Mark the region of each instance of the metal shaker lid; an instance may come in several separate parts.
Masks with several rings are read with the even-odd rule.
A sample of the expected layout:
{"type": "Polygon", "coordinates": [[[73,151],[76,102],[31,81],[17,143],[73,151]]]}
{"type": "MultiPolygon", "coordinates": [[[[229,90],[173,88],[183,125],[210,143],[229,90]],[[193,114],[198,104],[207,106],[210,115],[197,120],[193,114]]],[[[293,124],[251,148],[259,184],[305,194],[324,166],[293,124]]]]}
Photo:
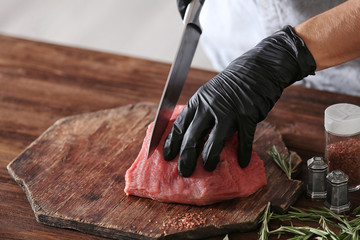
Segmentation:
{"type": "Polygon", "coordinates": [[[332,183],[339,184],[344,183],[348,181],[348,177],[345,173],[340,170],[335,170],[331,172],[327,175],[326,179],[332,183]]]}
{"type": "Polygon", "coordinates": [[[307,165],[309,169],[316,170],[323,170],[327,168],[328,167],[326,163],[324,161],[323,157],[312,157],[314,158],[310,158],[307,162],[307,165]]]}

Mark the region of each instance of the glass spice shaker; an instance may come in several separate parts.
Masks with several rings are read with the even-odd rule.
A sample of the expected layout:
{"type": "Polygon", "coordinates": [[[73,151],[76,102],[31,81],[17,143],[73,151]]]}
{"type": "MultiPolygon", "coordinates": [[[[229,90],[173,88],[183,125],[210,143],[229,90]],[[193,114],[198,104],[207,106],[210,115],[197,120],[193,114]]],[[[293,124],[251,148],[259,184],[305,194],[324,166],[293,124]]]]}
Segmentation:
{"type": "Polygon", "coordinates": [[[352,104],[340,103],[341,104],[330,105],[325,111],[324,123],[325,129],[325,156],[328,166],[330,172],[337,169],[341,170],[348,175],[349,179],[348,185],[349,191],[355,191],[360,189],[360,107],[352,104]]]}

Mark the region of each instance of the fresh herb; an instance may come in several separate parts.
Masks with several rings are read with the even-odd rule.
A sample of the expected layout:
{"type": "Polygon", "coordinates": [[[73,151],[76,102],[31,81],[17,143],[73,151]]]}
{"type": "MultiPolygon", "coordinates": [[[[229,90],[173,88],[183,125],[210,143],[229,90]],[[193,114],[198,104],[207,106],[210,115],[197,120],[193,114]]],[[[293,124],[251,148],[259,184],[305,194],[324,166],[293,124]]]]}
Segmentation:
{"type": "Polygon", "coordinates": [[[275,214],[272,219],[277,219],[281,221],[289,221],[293,219],[296,219],[302,221],[313,221],[317,222],[321,216],[326,217],[324,218],[329,219],[333,218],[334,214],[333,212],[324,207],[324,208],[315,209],[311,208],[306,210],[302,210],[298,208],[292,207],[291,206],[292,212],[291,210],[286,214],[280,215],[282,214],[275,214]]]}
{"type": "Polygon", "coordinates": [[[309,239],[315,235],[321,237],[321,239],[327,239],[327,232],[324,231],[316,228],[310,227],[306,227],[286,226],[281,226],[281,227],[275,230],[269,232],[269,234],[278,234],[278,237],[285,233],[291,233],[295,235],[296,236],[291,239],[309,239]]]}
{"type": "Polygon", "coordinates": [[[269,208],[269,203],[261,219],[262,224],[259,233],[259,239],[268,239],[269,235],[278,235],[278,237],[286,233],[295,235],[290,239],[310,239],[310,238],[330,240],[358,240],[360,232],[360,214],[359,216],[360,206],[354,210],[351,216],[352,220],[347,219],[350,216],[336,214],[325,207],[316,209],[300,209],[292,207],[292,210],[285,214],[281,215],[272,213],[269,208]],[[269,231],[268,224],[271,219],[276,219],[282,221],[290,221],[292,225],[288,226],[281,226],[274,230],[269,231]],[[317,222],[319,224],[318,228],[305,226],[293,226],[291,221],[293,220],[317,222]]]}
{"type": "Polygon", "coordinates": [[[275,145],[273,145],[267,153],[268,155],[272,157],[276,164],[282,169],[289,179],[291,179],[291,176],[294,171],[293,172],[292,165],[292,153],[290,153],[289,161],[287,161],[285,155],[279,153],[275,145]]]}
{"type": "Polygon", "coordinates": [[[359,206],[353,210],[352,215],[359,217],[360,217],[360,206],[359,206]]]}
{"type": "Polygon", "coordinates": [[[259,238],[259,240],[268,240],[269,231],[268,224],[269,221],[272,216],[273,213],[270,212],[270,202],[268,202],[267,206],[260,220],[262,223],[258,236],[259,238]]]}

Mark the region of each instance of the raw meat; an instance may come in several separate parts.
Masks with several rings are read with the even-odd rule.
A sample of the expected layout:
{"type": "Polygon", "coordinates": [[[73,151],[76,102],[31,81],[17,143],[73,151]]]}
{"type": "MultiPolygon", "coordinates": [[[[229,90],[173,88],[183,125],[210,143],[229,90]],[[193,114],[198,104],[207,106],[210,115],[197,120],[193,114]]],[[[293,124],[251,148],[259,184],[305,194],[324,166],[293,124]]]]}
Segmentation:
{"type": "Polygon", "coordinates": [[[245,168],[240,168],[237,162],[237,139],[236,135],[228,139],[225,147],[220,155],[221,159],[216,169],[211,173],[203,169],[201,155],[199,158],[194,172],[189,178],[184,178],[179,175],[177,165],[178,157],[170,162],[165,161],[162,156],[162,148],[165,138],[171,129],[172,123],[180,113],[184,106],[177,106],[173,114],[169,124],[159,145],[155,151],[149,159],[146,158],[146,153],[150,139],[153,122],[149,126],[142,147],[136,159],[125,175],[126,184],[124,192],[128,195],[134,195],[164,202],[172,202],[196,205],[206,205],[225,200],[241,197],[246,197],[257,191],[258,189],[267,184],[264,165],[262,161],[254,151],[249,165],[245,168]]]}

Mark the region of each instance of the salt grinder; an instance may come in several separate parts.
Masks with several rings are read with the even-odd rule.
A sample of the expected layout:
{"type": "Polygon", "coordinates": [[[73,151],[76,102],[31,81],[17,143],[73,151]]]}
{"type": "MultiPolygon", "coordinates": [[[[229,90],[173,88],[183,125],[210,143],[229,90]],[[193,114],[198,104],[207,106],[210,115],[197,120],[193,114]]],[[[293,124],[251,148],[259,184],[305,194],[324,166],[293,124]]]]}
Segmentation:
{"type": "Polygon", "coordinates": [[[338,214],[348,212],[350,209],[350,203],[348,199],[348,177],[345,173],[340,170],[334,170],[328,174],[326,178],[327,180],[327,197],[324,205],[332,211],[338,214]]]}
{"type": "Polygon", "coordinates": [[[307,161],[308,173],[307,195],[309,197],[313,200],[325,200],[327,194],[326,189],[326,178],[328,167],[323,158],[321,157],[313,157],[307,161]]]}

